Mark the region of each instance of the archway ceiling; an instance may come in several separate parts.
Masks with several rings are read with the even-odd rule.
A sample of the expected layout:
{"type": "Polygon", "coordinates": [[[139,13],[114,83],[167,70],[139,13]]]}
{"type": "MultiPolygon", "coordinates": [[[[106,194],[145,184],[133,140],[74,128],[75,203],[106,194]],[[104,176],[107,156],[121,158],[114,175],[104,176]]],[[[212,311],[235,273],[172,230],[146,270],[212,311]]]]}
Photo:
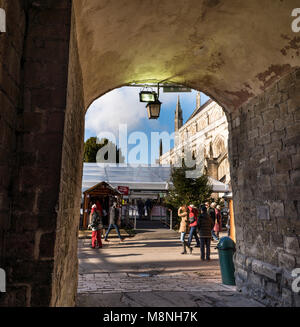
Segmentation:
{"type": "Polygon", "coordinates": [[[192,87],[207,93],[225,107],[233,109],[260,93],[283,75],[300,66],[300,33],[292,32],[291,25],[294,18],[290,16],[293,9],[299,7],[299,0],[231,0],[79,0],[73,0],[80,61],[83,75],[85,102],[86,107],[96,98],[110,90],[137,81],[142,82],[167,80],[192,87]]]}

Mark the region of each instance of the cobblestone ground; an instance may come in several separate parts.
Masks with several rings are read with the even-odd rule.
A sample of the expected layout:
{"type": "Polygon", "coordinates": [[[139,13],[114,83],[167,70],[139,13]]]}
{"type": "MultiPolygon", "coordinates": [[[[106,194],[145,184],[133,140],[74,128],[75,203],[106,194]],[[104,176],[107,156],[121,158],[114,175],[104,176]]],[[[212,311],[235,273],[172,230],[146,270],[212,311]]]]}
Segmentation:
{"type": "Polygon", "coordinates": [[[91,241],[86,239],[79,240],[79,274],[77,306],[116,307],[146,307],[159,306],[174,307],[178,306],[185,307],[218,306],[262,306],[257,302],[247,298],[235,291],[235,286],[227,286],[222,284],[217,253],[212,242],[211,261],[200,261],[200,253],[199,248],[194,248],[193,254],[180,255],[181,249],[177,233],[162,228],[141,230],[134,238],[128,238],[121,244],[117,238],[111,238],[109,243],[104,243],[103,249],[90,249],[91,241]]]}

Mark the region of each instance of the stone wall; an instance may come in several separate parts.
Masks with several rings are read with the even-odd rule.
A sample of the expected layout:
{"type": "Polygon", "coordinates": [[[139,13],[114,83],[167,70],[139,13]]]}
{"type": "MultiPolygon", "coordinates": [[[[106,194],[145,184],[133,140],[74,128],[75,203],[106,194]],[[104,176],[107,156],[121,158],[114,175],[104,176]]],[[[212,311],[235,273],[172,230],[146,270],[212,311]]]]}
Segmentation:
{"type": "Polygon", "coordinates": [[[234,194],[234,206],[236,222],[237,253],[235,258],[236,268],[236,279],[239,289],[270,305],[300,305],[300,296],[292,292],[291,288],[292,280],[291,271],[295,268],[300,266],[300,169],[300,69],[282,78],[279,82],[228,116],[230,133],[229,147],[231,160],[232,182],[234,194]]]}
{"type": "Polygon", "coordinates": [[[82,171],[83,161],[85,109],[83,97],[82,76],[79,62],[77,44],[75,23],[73,18],[72,25],[70,47],[67,105],[64,128],[64,134],[62,164],[59,199],[59,204],[57,228],[56,232],[55,251],[54,278],[52,286],[52,295],[51,306],[74,306],[77,292],[78,268],[77,244],[79,227],[82,181],[82,171]]]}
{"type": "MultiPolygon", "coordinates": [[[[25,17],[22,5],[22,1],[16,0],[0,0],[0,8],[4,9],[6,13],[6,33],[0,33],[0,267],[4,269],[5,267],[4,253],[6,252],[6,246],[4,238],[11,225],[12,187],[12,175],[16,162],[15,152],[16,150],[16,133],[18,126],[17,122],[18,112],[21,105],[20,96],[22,89],[21,63],[22,59],[24,34],[25,32],[25,17]]],[[[18,302],[22,292],[18,293],[21,288],[16,286],[13,291],[18,302]]],[[[0,302],[3,298],[3,294],[0,292],[0,302]]]]}
{"type": "MultiPolygon", "coordinates": [[[[52,298],[53,273],[55,265],[55,244],[59,203],[60,182],[67,90],[71,7],[71,0],[56,1],[52,0],[46,1],[39,0],[32,2],[23,2],[29,4],[26,8],[26,29],[21,71],[22,85],[21,104],[18,111],[17,147],[15,153],[16,167],[13,171],[12,206],[10,224],[5,234],[5,250],[3,254],[3,266],[7,273],[7,293],[0,304],[18,306],[49,306],[52,298]]],[[[22,18],[20,24],[18,20],[12,28],[17,32],[16,26],[22,26],[22,18]]],[[[11,61],[13,71],[18,72],[16,65],[11,61]]]]}

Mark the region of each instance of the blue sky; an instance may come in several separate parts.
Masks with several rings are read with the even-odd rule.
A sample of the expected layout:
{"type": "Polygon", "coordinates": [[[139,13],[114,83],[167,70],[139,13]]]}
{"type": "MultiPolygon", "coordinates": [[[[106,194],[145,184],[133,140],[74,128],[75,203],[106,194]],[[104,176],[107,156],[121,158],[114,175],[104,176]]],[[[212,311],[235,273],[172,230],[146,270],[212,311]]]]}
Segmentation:
{"type": "MultiPolygon", "coordinates": [[[[85,120],[85,140],[93,136],[106,136],[119,145],[119,128],[120,124],[126,124],[127,128],[127,133],[132,139],[131,141],[137,144],[128,145],[128,163],[136,163],[147,164],[154,163],[158,156],[159,144],[152,145],[152,159],[151,156],[151,132],[166,132],[170,134],[174,133],[174,118],[178,94],[179,95],[182,109],[184,122],[188,119],[196,107],[196,96],[197,92],[194,90],[189,93],[165,93],[160,89],[160,100],[162,103],[160,118],[157,120],[149,120],[147,116],[146,103],[139,103],[139,93],[142,88],[130,87],[123,87],[112,91],[99,98],[92,103],[87,112],[85,120]],[[134,152],[139,152],[137,145],[140,142],[134,140],[137,135],[132,132],[141,132],[145,134],[148,142],[148,151],[144,150],[147,148],[144,141],[142,154],[135,157],[134,152]],[[138,151],[131,151],[135,148],[138,151]]],[[[203,104],[210,98],[201,92],[201,104],[203,104]]]]}

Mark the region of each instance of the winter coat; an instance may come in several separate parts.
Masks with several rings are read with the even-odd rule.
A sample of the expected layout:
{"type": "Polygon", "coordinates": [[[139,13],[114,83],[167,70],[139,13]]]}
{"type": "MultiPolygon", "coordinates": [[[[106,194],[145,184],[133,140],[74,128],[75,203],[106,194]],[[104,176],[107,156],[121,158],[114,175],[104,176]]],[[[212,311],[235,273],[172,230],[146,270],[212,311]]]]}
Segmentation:
{"type": "Polygon", "coordinates": [[[193,223],[189,223],[189,226],[192,227],[196,227],[197,225],[197,219],[198,213],[197,209],[193,208],[189,206],[188,209],[189,207],[189,218],[193,218],[193,217],[195,218],[193,223]]]}
{"type": "Polygon", "coordinates": [[[179,231],[181,233],[188,233],[189,227],[188,219],[187,214],[188,216],[187,211],[184,211],[181,206],[181,208],[179,208],[178,212],[178,216],[182,218],[181,219],[179,231]]]}
{"type": "Polygon", "coordinates": [[[200,238],[211,238],[212,236],[211,232],[214,226],[213,222],[209,214],[201,214],[198,219],[198,226],[200,238]]]}
{"type": "Polygon", "coordinates": [[[222,217],[220,211],[217,209],[215,209],[215,219],[216,217],[215,221],[214,230],[215,232],[219,232],[221,231],[222,217]]]}
{"type": "Polygon", "coordinates": [[[96,231],[102,229],[103,227],[102,219],[101,218],[97,212],[95,210],[92,214],[92,218],[91,223],[92,231],[96,231]]]}
{"type": "Polygon", "coordinates": [[[215,213],[215,209],[213,208],[209,208],[208,211],[208,213],[211,218],[211,219],[215,225],[215,220],[216,218],[215,213]]]}

